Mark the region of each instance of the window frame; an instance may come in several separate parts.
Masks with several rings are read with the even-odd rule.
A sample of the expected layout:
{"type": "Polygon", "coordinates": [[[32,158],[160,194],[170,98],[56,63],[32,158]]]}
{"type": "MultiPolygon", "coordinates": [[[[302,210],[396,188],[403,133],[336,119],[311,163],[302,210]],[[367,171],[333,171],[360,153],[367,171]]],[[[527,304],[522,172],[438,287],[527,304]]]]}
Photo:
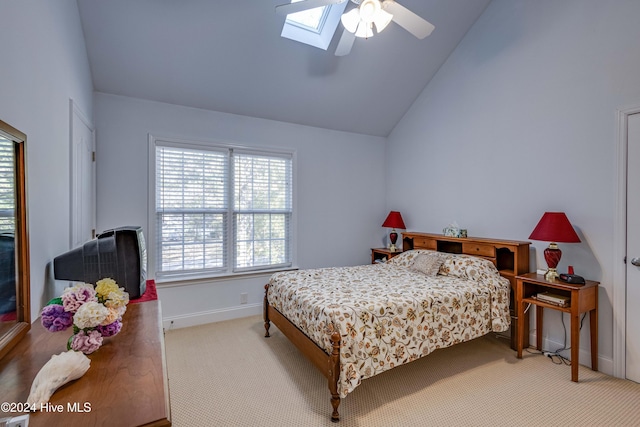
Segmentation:
{"type": "Polygon", "coordinates": [[[206,279],[217,279],[273,272],[297,268],[297,249],[296,168],[296,150],[272,147],[258,147],[226,142],[210,140],[191,140],[183,138],[156,136],[150,133],[148,137],[148,168],[149,172],[148,185],[148,218],[149,230],[147,234],[148,268],[149,277],[154,277],[156,282],[160,283],[206,279]],[[158,271],[159,254],[156,203],[156,149],[159,146],[196,150],[213,151],[227,150],[228,154],[227,170],[229,174],[227,181],[227,192],[228,200],[226,218],[226,243],[225,248],[226,266],[215,270],[198,270],[191,272],[182,270],[174,272],[170,271],[162,272],[158,271]],[[236,234],[234,217],[236,213],[234,200],[233,151],[244,154],[271,156],[291,159],[291,208],[288,243],[289,247],[290,261],[284,264],[236,268],[236,234]]]}

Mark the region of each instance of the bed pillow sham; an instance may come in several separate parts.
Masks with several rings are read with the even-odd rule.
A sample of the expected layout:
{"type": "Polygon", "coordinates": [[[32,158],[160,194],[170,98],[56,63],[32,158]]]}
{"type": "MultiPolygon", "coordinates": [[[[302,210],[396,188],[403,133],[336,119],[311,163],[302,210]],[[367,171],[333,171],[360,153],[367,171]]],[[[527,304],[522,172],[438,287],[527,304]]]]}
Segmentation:
{"type": "Polygon", "coordinates": [[[495,265],[490,260],[469,255],[463,255],[461,254],[448,257],[444,260],[439,270],[439,274],[452,276],[475,281],[479,281],[483,278],[488,277],[501,277],[495,265]]]}
{"type": "Polygon", "coordinates": [[[410,268],[413,264],[417,256],[421,254],[438,253],[434,250],[420,249],[404,251],[400,254],[395,256],[387,261],[387,264],[389,264],[401,267],[410,268]]]}
{"type": "Polygon", "coordinates": [[[422,273],[430,277],[436,276],[439,272],[439,270],[443,263],[445,258],[441,253],[435,252],[429,253],[422,253],[417,255],[409,269],[415,271],[422,273]]]}

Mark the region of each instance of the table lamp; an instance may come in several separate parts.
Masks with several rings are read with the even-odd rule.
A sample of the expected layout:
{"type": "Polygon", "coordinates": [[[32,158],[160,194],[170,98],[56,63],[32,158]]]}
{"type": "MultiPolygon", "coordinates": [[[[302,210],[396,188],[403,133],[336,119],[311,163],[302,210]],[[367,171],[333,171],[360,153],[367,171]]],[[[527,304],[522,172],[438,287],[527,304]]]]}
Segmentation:
{"type": "Polygon", "coordinates": [[[405,225],[400,212],[396,211],[391,211],[382,225],[382,227],[393,228],[389,236],[391,244],[389,247],[389,251],[396,252],[397,250],[396,243],[398,235],[395,229],[397,228],[402,229],[406,229],[405,225]]]}
{"type": "Polygon", "coordinates": [[[564,212],[545,212],[528,239],[550,242],[549,247],[544,250],[544,256],[548,266],[548,269],[545,275],[545,279],[552,282],[558,275],[556,268],[561,258],[562,252],[558,247],[557,242],[566,243],[579,243],[580,240],[564,212]]]}

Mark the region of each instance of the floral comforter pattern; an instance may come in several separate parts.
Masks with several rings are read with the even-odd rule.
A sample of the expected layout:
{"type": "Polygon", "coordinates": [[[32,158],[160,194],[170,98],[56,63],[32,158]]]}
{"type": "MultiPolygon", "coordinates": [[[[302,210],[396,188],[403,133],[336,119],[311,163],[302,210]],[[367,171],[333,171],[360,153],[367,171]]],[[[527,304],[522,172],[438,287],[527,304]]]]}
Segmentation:
{"type": "Polygon", "coordinates": [[[327,352],[331,352],[330,336],[337,330],[342,338],[340,356],[341,368],[338,392],[342,398],[352,391],[365,379],[428,354],[434,350],[470,340],[493,331],[500,332],[509,328],[509,281],[500,276],[491,261],[464,255],[447,255],[438,275],[430,277],[410,269],[412,258],[424,250],[417,250],[398,255],[386,263],[349,267],[325,268],[276,273],[271,277],[267,295],[269,303],[327,352]]]}

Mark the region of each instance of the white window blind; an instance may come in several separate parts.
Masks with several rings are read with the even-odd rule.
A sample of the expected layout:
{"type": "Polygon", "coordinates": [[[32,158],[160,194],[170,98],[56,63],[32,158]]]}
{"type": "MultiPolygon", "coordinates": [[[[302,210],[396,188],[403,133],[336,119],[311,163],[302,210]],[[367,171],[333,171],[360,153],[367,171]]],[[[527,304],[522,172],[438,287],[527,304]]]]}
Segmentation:
{"type": "Polygon", "coordinates": [[[14,155],[14,142],[0,134],[0,233],[15,231],[15,173],[14,168],[15,164],[14,155]]]}
{"type": "Polygon", "coordinates": [[[155,141],[155,171],[156,277],[187,274],[214,275],[290,266],[292,262],[292,245],[291,224],[293,211],[292,192],[292,154],[256,152],[225,147],[195,147],[173,141],[165,145],[160,141],[155,141]]]}
{"type": "Polygon", "coordinates": [[[228,156],[227,152],[209,151],[160,146],[156,150],[156,233],[157,267],[158,272],[201,272],[225,269],[227,265],[226,249],[228,204],[228,156]]]}
{"type": "Polygon", "coordinates": [[[292,163],[291,158],[252,154],[234,153],[234,205],[235,253],[235,270],[268,266],[290,265],[291,257],[289,240],[292,209],[292,163]]]}

